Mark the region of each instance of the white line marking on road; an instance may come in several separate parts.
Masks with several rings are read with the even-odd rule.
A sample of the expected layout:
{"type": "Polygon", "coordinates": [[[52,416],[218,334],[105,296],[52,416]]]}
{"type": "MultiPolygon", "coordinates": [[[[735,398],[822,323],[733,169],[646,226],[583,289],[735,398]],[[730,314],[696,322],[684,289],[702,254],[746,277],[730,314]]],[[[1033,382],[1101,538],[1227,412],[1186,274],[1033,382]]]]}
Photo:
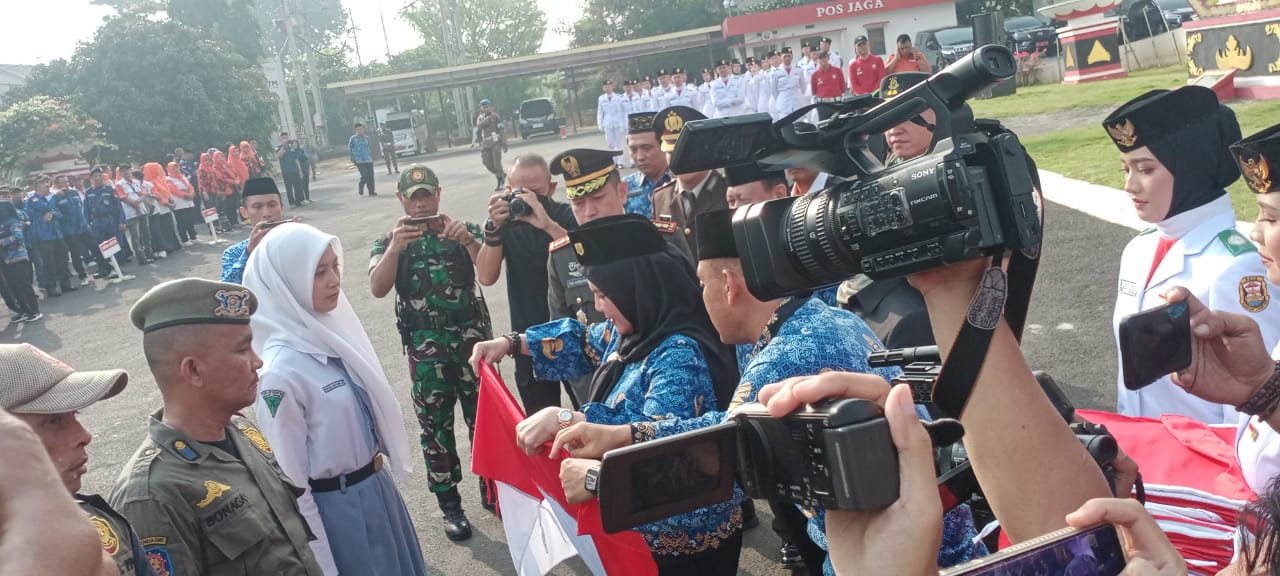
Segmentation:
{"type": "MultiPolygon", "coordinates": [[[[1137,230],[1144,230],[1152,226],[1138,218],[1128,194],[1120,190],[1066,177],[1053,172],[1041,170],[1040,177],[1045,199],[1108,222],[1137,230]]],[[[1247,237],[1252,227],[1252,223],[1237,221],[1237,229],[1247,237]]],[[[1051,212],[1047,217],[1050,222],[1053,217],[1051,212]]]]}

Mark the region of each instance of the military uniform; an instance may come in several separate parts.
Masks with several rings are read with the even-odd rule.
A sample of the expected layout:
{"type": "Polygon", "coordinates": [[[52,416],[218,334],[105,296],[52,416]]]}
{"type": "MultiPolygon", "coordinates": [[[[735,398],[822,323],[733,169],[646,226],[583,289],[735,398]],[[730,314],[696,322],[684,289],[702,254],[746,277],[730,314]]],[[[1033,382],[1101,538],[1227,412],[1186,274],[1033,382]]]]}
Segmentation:
{"type": "Polygon", "coordinates": [[[88,516],[98,533],[104,552],[112,559],[123,576],[154,576],[156,573],[147,556],[136,533],[126,518],[110,507],[101,496],[75,494],[74,498],[81,508],[88,516]]]}
{"type": "MultiPolygon", "coordinates": [[[[461,479],[462,472],[454,432],[454,405],[460,400],[470,438],[474,431],[478,381],[468,362],[473,344],[493,337],[488,311],[476,287],[473,261],[465,247],[456,241],[426,235],[407,246],[400,256],[395,285],[397,325],[408,357],[414,405],[422,431],[421,444],[428,471],[429,488],[438,494],[452,491],[461,479]]],[[[398,184],[399,192],[407,197],[417,190],[426,189],[434,193],[438,188],[437,176],[424,166],[416,165],[404,170],[398,184]]],[[[380,262],[392,240],[389,233],[374,241],[371,255],[370,270],[380,262]]],[[[479,242],[483,233],[479,226],[467,222],[467,229],[479,242]]]]}
{"type": "MultiPolygon", "coordinates": [[[[656,220],[671,224],[689,247],[691,256],[696,260],[695,219],[697,215],[714,210],[729,209],[726,196],[727,184],[719,172],[712,170],[696,190],[682,190],[678,179],[674,179],[665,186],[655,190],[653,194],[653,210],[656,220]]],[[[664,152],[672,151],[685,123],[706,118],[699,111],[677,106],[660,111],[655,118],[654,129],[661,142],[661,147],[664,152]]]]}

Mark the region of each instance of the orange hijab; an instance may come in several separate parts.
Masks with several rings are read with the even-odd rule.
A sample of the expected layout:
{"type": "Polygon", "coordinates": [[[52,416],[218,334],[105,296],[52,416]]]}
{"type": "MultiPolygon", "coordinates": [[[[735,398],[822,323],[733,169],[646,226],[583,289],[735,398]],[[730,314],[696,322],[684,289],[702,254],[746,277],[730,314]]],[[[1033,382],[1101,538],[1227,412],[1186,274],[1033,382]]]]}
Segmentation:
{"type": "Polygon", "coordinates": [[[233,146],[228,149],[228,163],[236,179],[234,183],[237,186],[241,186],[249,177],[248,167],[242,159],[240,148],[233,146]]]}
{"type": "Polygon", "coordinates": [[[190,182],[181,171],[178,162],[170,162],[167,166],[169,179],[180,181],[186,187],[185,191],[173,185],[171,180],[171,189],[177,195],[188,200],[193,199],[195,190],[190,182]]]}
{"type": "Polygon", "coordinates": [[[164,170],[159,163],[152,162],[143,165],[143,174],[144,180],[153,186],[152,193],[162,202],[167,205],[171,205],[174,191],[170,186],[166,176],[164,170]]]}

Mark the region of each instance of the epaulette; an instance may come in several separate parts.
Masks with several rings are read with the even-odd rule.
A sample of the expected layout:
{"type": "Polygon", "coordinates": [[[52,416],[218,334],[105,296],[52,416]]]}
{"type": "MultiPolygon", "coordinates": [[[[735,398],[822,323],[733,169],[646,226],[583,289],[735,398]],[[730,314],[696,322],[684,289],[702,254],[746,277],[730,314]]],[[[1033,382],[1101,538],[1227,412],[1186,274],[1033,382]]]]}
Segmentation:
{"type": "Polygon", "coordinates": [[[674,221],[654,219],[651,221],[658,230],[663,233],[672,234],[676,232],[679,226],[674,221]]]}
{"type": "Polygon", "coordinates": [[[568,236],[552,241],[549,245],[547,250],[551,251],[559,250],[558,249],[568,245],[570,240],[568,236]]]}
{"type": "Polygon", "coordinates": [[[1235,256],[1258,251],[1256,246],[1235,229],[1227,229],[1219,233],[1217,237],[1231,254],[1235,256]]]}
{"type": "Polygon", "coordinates": [[[661,186],[654,189],[654,193],[665,189],[673,186],[678,182],[674,179],[661,186]]]}

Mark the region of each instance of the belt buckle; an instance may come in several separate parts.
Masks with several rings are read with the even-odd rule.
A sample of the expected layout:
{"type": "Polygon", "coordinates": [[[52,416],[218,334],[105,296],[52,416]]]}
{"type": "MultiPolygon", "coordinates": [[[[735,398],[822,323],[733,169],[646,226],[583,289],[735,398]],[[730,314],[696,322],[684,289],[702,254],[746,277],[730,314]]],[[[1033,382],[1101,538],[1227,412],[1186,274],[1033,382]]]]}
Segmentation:
{"type": "Polygon", "coordinates": [[[375,455],[372,463],[373,465],[373,469],[375,473],[379,471],[383,468],[384,462],[384,454],[380,452],[375,455]]]}

